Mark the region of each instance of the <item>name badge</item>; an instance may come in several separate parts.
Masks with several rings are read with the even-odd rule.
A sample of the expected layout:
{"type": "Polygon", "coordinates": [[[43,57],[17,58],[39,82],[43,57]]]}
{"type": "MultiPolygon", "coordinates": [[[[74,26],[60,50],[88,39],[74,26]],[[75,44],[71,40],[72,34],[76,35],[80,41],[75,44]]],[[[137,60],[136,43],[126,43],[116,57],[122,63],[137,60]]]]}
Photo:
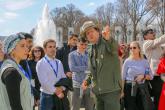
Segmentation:
{"type": "Polygon", "coordinates": [[[102,53],[100,57],[101,57],[102,60],[104,57],[102,53]]]}

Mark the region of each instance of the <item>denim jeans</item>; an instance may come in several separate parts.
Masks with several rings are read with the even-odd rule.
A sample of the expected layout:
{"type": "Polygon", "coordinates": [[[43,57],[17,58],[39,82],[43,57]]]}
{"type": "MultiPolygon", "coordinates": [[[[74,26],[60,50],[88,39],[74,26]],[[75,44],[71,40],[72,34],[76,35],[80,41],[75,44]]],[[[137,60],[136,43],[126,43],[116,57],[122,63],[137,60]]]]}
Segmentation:
{"type": "Polygon", "coordinates": [[[53,95],[51,95],[41,92],[40,103],[40,110],[52,110],[54,105],[53,102],[53,95]]]}

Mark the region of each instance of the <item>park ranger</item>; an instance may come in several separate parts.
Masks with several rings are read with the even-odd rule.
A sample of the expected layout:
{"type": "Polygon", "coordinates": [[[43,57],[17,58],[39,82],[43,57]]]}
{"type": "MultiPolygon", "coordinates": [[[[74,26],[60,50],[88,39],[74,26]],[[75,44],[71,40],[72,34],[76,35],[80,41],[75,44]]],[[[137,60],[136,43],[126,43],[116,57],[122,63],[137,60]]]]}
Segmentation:
{"type": "Polygon", "coordinates": [[[120,110],[120,102],[119,104],[121,89],[121,79],[120,68],[120,64],[118,56],[118,44],[110,34],[110,30],[109,26],[106,26],[103,31],[104,32],[100,33],[99,28],[91,21],[86,21],[82,26],[80,32],[83,37],[87,38],[87,39],[91,44],[92,45],[88,48],[89,56],[89,62],[91,73],[91,75],[86,79],[82,85],[82,86],[85,90],[87,86],[92,82],[93,90],[94,94],[95,92],[96,100],[96,109],[99,110],[120,110]],[[91,82],[90,80],[91,78],[92,80],[91,82]]]}

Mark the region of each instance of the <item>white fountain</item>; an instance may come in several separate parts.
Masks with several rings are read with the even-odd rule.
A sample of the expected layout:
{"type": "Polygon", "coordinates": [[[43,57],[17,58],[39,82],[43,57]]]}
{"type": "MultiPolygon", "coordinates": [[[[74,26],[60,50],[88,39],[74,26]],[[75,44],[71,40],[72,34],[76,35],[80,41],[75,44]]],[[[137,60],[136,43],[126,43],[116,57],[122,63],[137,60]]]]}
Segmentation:
{"type": "Polygon", "coordinates": [[[48,5],[46,3],[43,9],[42,16],[42,17],[40,21],[39,21],[34,33],[34,45],[36,45],[43,46],[43,42],[48,39],[53,39],[57,42],[56,43],[58,47],[59,43],[57,40],[58,40],[56,34],[56,26],[50,14],[49,13],[48,5]]]}

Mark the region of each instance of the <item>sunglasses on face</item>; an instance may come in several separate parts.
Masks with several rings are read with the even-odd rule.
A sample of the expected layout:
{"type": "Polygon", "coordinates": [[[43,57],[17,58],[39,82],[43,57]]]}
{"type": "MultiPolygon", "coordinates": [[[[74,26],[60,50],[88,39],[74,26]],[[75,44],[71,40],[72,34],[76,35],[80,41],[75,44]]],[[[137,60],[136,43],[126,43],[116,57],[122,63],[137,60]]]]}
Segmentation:
{"type": "Polygon", "coordinates": [[[41,50],[34,50],[34,54],[35,53],[41,52],[41,50]]]}
{"type": "Polygon", "coordinates": [[[137,47],[130,47],[130,50],[135,49],[137,49],[137,47]]]}

